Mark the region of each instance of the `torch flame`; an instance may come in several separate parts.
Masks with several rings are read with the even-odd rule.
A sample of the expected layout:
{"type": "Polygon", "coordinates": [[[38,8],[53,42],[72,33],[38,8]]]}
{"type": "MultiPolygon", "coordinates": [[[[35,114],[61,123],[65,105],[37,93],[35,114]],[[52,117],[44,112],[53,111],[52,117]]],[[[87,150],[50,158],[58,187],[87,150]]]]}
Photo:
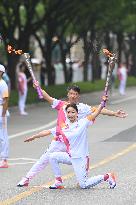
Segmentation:
{"type": "Polygon", "coordinates": [[[10,45],[8,45],[7,49],[8,53],[16,53],[14,54],[19,55],[23,54],[23,51],[21,50],[16,50],[10,45]]]}
{"type": "Polygon", "coordinates": [[[24,53],[23,52],[22,50],[16,50],[15,53],[16,54],[20,55],[24,53]]]}
{"type": "Polygon", "coordinates": [[[111,57],[114,55],[109,51],[107,49],[103,49],[103,52],[106,56],[111,57]]]}
{"type": "Polygon", "coordinates": [[[13,51],[13,50],[12,46],[8,45],[7,49],[8,53],[12,53],[13,51]]]}

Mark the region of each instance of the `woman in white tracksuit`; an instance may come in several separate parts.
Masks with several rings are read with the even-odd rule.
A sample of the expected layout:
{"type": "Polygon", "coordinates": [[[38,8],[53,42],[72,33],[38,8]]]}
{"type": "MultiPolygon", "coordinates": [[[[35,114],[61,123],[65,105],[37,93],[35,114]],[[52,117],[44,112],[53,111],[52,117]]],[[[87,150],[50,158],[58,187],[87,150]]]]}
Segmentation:
{"type": "MultiPolygon", "coordinates": [[[[56,179],[54,184],[49,188],[52,189],[58,189],[63,188],[62,184],[61,173],[59,166],[59,163],[68,164],[72,164],[78,182],[80,187],[83,188],[89,188],[94,186],[104,181],[106,181],[110,184],[110,188],[114,188],[116,185],[115,176],[111,173],[107,173],[103,175],[93,176],[95,177],[88,178],[87,174],[88,172],[88,159],[89,155],[88,151],[87,130],[88,126],[93,124],[93,123],[95,119],[100,113],[104,105],[100,104],[98,108],[93,114],[89,115],[85,118],[78,120],[78,109],[76,105],[77,104],[68,104],[66,108],[67,117],[69,121],[62,129],[60,133],[61,134],[63,138],[67,138],[67,142],[66,146],[68,151],[64,153],[65,152],[55,152],[50,154],[50,162],[52,166],[55,176],[56,179]]],[[[55,128],[51,129],[51,132],[54,136],[54,129],[55,128]]]]}
{"type": "MultiPolygon", "coordinates": [[[[66,152],[66,146],[63,141],[63,140],[56,138],[56,127],[54,128],[55,132],[54,137],[55,137],[52,141],[48,149],[43,154],[40,158],[32,167],[27,173],[26,176],[22,178],[20,182],[19,182],[17,186],[21,187],[24,186],[28,186],[29,183],[31,179],[32,179],[42,170],[48,165],[49,161],[49,157],[50,153],[55,152],[66,152]]],[[[79,115],[79,119],[80,119],[87,116],[87,115],[92,113],[94,109],[95,108],[90,109],[92,108],[86,104],[80,103],[78,103],[79,115]]],[[[33,135],[33,136],[26,139],[25,142],[28,142],[34,140],[34,139],[47,136],[51,134],[51,131],[49,130],[44,130],[37,134],[33,135]]],[[[66,104],[68,104],[69,103],[60,100],[54,99],[53,100],[52,107],[54,108],[59,105],[62,107],[63,108],[61,108],[64,113],[63,114],[66,115],[65,110],[66,104]]],[[[61,117],[62,117],[62,111],[61,113],[61,117]]],[[[64,125],[64,122],[63,123],[64,125]]]]}

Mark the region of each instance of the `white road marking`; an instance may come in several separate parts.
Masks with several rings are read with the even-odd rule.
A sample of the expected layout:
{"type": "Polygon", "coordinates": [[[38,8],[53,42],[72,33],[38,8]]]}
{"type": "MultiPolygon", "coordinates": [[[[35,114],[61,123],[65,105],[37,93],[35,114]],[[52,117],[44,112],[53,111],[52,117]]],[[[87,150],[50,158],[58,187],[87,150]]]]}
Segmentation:
{"type": "Polygon", "coordinates": [[[7,160],[12,161],[24,160],[28,161],[26,160],[34,161],[34,162],[38,160],[39,159],[27,158],[10,158],[7,160]]]}
{"type": "Polygon", "coordinates": [[[53,121],[49,123],[44,126],[38,127],[34,129],[32,129],[22,132],[17,133],[9,136],[9,139],[11,139],[24,135],[29,134],[33,132],[39,131],[50,127],[55,125],[56,124],[56,120],[53,121]]]}
{"type": "Polygon", "coordinates": [[[112,105],[117,104],[123,102],[134,99],[136,99],[136,96],[129,96],[131,97],[127,97],[122,99],[116,100],[112,102],[109,103],[112,105]]]}
{"type": "Polygon", "coordinates": [[[34,162],[20,162],[16,163],[9,163],[9,166],[18,165],[23,165],[30,164],[34,164],[34,162]]]}
{"type": "Polygon", "coordinates": [[[18,165],[22,165],[33,164],[39,159],[27,158],[9,158],[8,161],[10,161],[9,165],[11,166],[18,165]],[[27,162],[21,162],[21,160],[25,161],[27,162]],[[15,161],[20,161],[18,162],[15,161]]]}

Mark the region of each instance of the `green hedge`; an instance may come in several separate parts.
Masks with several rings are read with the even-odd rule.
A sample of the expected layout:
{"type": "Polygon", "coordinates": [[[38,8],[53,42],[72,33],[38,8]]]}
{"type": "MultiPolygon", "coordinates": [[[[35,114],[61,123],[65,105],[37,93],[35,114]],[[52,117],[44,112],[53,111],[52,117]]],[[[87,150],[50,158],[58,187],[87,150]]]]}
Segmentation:
{"type": "MultiPolygon", "coordinates": [[[[80,82],[76,83],[75,84],[79,85],[81,89],[81,93],[86,93],[90,92],[99,91],[104,89],[105,81],[103,80],[97,80],[93,83],[89,81],[85,82],[80,82]]],[[[49,86],[42,88],[44,89],[52,96],[58,98],[62,98],[66,96],[66,90],[69,85],[73,84],[75,83],[70,83],[70,84],[57,85],[53,86],[49,86]]],[[[28,93],[27,100],[27,104],[31,104],[40,102],[40,100],[38,99],[36,91],[32,88],[29,88],[28,93]]],[[[18,94],[16,90],[12,90],[10,95],[9,106],[16,106],[18,103],[18,94]]],[[[127,86],[136,86],[136,78],[134,77],[128,77],[127,84],[127,86]]],[[[117,79],[115,83],[116,88],[118,87],[119,83],[119,82],[117,79]]]]}

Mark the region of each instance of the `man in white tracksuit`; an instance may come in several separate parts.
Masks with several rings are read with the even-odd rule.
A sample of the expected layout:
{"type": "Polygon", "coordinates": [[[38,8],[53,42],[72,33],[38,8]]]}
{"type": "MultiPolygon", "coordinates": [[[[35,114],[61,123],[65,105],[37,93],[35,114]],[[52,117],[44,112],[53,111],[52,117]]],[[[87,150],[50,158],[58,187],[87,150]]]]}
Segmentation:
{"type": "Polygon", "coordinates": [[[5,72],[5,68],[4,66],[0,64],[0,156],[1,160],[0,164],[0,168],[8,168],[8,164],[7,162],[9,151],[9,145],[7,129],[7,116],[8,110],[7,112],[8,104],[8,97],[9,99],[8,87],[6,83],[2,78],[3,73],[5,72]]]}

